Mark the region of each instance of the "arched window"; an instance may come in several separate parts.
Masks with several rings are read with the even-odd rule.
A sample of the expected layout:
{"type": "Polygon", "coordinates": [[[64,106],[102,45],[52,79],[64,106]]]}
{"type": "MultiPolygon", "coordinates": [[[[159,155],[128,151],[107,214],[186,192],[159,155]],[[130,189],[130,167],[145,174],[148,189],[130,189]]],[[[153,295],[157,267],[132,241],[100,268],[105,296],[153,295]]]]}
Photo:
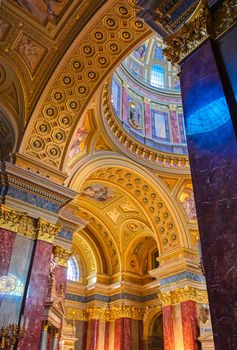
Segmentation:
{"type": "Polygon", "coordinates": [[[73,257],[71,257],[68,261],[67,276],[67,280],[74,281],[78,281],[79,275],[79,270],[77,262],[75,258],[73,257]]]}
{"type": "Polygon", "coordinates": [[[151,85],[162,88],[164,88],[164,80],[165,75],[164,72],[164,68],[162,66],[158,65],[152,65],[151,68],[150,81],[151,85]]]}

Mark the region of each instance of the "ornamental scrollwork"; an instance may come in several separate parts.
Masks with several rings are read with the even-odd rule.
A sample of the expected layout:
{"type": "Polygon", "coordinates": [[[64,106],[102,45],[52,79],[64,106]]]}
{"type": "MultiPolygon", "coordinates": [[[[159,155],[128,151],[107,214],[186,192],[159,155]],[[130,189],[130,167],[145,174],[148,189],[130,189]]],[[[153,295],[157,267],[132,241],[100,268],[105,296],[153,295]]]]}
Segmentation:
{"type": "Polygon", "coordinates": [[[188,21],[176,32],[167,39],[165,40],[166,48],[164,49],[164,53],[168,61],[171,61],[174,65],[181,61],[202,43],[209,38],[210,17],[208,5],[206,0],[202,0],[194,13],[188,21]]]}
{"type": "Polygon", "coordinates": [[[57,264],[64,267],[67,267],[67,263],[69,258],[71,257],[72,253],[59,246],[54,246],[53,250],[53,254],[54,256],[57,260],[57,264]]]}
{"type": "Polygon", "coordinates": [[[55,225],[46,221],[39,219],[37,225],[37,239],[40,240],[50,243],[53,243],[55,238],[61,227],[59,225],[55,225]]]}
{"type": "Polygon", "coordinates": [[[9,208],[4,205],[0,205],[0,227],[7,230],[11,231],[23,236],[30,238],[35,238],[35,233],[36,235],[35,229],[34,220],[25,214],[9,208]]]}
{"type": "Polygon", "coordinates": [[[207,292],[206,290],[199,290],[193,287],[189,286],[183,288],[179,288],[173,291],[169,291],[165,293],[158,293],[158,297],[163,306],[166,306],[178,304],[182,302],[189,301],[194,301],[200,303],[208,303],[208,299],[207,292]]]}

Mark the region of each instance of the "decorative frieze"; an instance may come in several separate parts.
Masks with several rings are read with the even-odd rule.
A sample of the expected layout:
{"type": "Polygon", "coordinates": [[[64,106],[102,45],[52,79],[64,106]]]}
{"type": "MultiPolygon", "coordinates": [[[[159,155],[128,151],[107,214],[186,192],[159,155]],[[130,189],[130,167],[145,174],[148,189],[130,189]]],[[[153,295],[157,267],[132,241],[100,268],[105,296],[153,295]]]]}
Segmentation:
{"type": "Polygon", "coordinates": [[[123,318],[130,318],[136,320],[143,320],[144,310],[133,306],[127,306],[123,305],[121,306],[108,308],[98,307],[99,306],[90,307],[83,309],[68,308],[67,310],[67,314],[66,318],[69,319],[82,320],[87,321],[93,319],[97,319],[103,321],[112,321],[116,319],[123,318]]]}
{"type": "Polygon", "coordinates": [[[200,303],[208,303],[208,298],[207,291],[205,290],[200,290],[190,286],[188,286],[183,288],[179,288],[175,290],[166,292],[167,293],[159,293],[158,296],[159,299],[162,304],[162,307],[165,306],[173,305],[178,304],[182,302],[189,301],[194,301],[200,303]]]}

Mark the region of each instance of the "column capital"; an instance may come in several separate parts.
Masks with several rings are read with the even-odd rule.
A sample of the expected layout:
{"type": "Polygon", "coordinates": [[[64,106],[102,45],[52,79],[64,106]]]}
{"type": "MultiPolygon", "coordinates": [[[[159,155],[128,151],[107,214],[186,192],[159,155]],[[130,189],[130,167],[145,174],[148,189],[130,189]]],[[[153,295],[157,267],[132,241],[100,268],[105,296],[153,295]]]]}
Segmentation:
{"type": "Polygon", "coordinates": [[[164,53],[168,61],[170,61],[174,64],[179,63],[194,50],[209,38],[210,15],[207,0],[201,0],[198,6],[191,17],[189,19],[181,28],[165,40],[166,48],[164,49],[164,53]]]}
{"type": "Polygon", "coordinates": [[[198,289],[191,286],[187,286],[183,288],[179,288],[175,290],[166,292],[164,293],[158,293],[158,297],[162,304],[162,307],[167,306],[178,304],[182,302],[189,301],[194,301],[200,303],[208,303],[208,298],[207,291],[198,289]]]}
{"type": "Polygon", "coordinates": [[[71,257],[72,253],[69,251],[57,245],[53,247],[53,254],[57,259],[57,263],[58,265],[63,267],[67,267],[67,263],[69,258],[71,257]]]}
{"type": "Polygon", "coordinates": [[[53,224],[44,220],[40,218],[39,217],[37,224],[37,233],[36,238],[39,240],[44,241],[49,243],[53,243],[55,238],[61,227],[58,225],[53,224]]]}
{"type": "Polygon", "coordinates": [[[207,40],[211,37],[215,39],[222,35],[234,25],[237,23],[236,0],[225,0],[217,11],[210,11],[209,9],[207,0],[201,0],[196,9],[188,20],[181,28],[171,35],[165,40],[166,48],[164,49],[164,53],[168,61],[170,61],[174,64],[180,63],[207,40]]]}

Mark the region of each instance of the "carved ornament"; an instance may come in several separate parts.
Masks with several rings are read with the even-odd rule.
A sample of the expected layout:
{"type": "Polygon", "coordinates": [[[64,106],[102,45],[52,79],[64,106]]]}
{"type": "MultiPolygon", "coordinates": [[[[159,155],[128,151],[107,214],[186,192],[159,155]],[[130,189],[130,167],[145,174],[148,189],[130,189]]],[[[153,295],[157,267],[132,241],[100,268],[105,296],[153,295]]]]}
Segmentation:
{"type": "Polygon", "coordinates": [[[0,227],[7,230],[11,231],[23,236],[34,239],[36,234],[34,226],[34,220],[26,215],[27,214],[23,213],[13,210],[9,208],[4,205],[0,205],[0,227]]]}
{"type": "Polygon", "coordinates": [[[180,63],[180,62],[205,41],[209,38],[210,17],[209,10],[207,3],[207,0],[201,0],[201,1],[196,10],[188,21],[176,32],[167,39],[165,40],[166,48],[164,49],[164,53],[168,61],[170,61],[174,64],[180,63]]]}
{"type": "Polygon", "coordinates": [[[230,29],[237,21],[237,0],[225,0],[219,10],[216,13],[214,17],[213,24],[215,37],[222,35],[225,31],[230,29]]]}
{"type": "Polygon", "coordinates": [[[143,318],[144,310],[141,309],[133,306],[129,306],[121,305],[123,306],[116,307],[106,308],[94,306],[95,307],[89,307],[85,309],[81,309],[69,308],[67,310],[67,314],[66,318],[71,319],[88,321],[93,319],[97,319],[103,321],[112,321],[116,319],[123,318],[130,318],[136,320],[142,320],[143,318]]]}
{"type": "Polygon", "coordinates": [[[61,227],[59,225],[55,225],[44,220],[40,218],[38,221],[37,226],[37,239],[40,240],[50,243],[53,243],[55,238],[61,227]]]}
{"type": "Polygon", "coordinates": [[[208,298],[207,291],[203,290],[199,290],[190,286],[188,286],[183,288],[179,288],[173,291],[169,291],[165,293],[158,293],[158,297],[161,302],[163,307],[166,306],[178,304],[182,302],[189,301],[194,301],[200,303],[208,303],[208,298]]]}
{"type": "Polygon", "coordinates": [[[67,267],[67,263],[69,258],[71,257],[72,253],[59,246],[54,246],[53,250],[53,254],[57,259],[57,264],[64,267],[67,267]]]}

